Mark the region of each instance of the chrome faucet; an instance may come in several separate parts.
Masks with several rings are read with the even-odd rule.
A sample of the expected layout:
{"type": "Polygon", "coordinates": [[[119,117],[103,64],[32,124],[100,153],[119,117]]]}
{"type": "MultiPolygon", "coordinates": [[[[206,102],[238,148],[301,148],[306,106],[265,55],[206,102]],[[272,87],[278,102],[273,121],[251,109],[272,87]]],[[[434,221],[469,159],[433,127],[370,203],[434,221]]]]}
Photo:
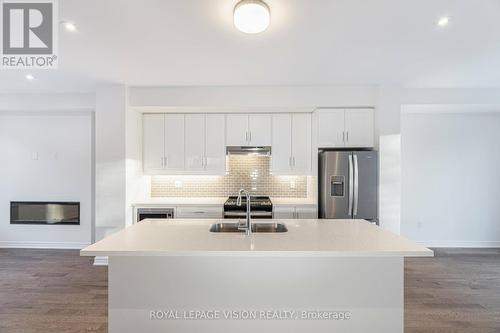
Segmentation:
{"type": "Polygon", "coordinates": [[[242,194],[245,194],[246,198],[246,220],[245,225],[241,226],[238,222],[238,229],[246,231],[246,235],[250,235],[252,231],[251,228],[251,198],[250,194],[247,190],[243,189],[240,189],[238,195],[237,202],[237,206],[241,206],[242,202],[242,194]]]}

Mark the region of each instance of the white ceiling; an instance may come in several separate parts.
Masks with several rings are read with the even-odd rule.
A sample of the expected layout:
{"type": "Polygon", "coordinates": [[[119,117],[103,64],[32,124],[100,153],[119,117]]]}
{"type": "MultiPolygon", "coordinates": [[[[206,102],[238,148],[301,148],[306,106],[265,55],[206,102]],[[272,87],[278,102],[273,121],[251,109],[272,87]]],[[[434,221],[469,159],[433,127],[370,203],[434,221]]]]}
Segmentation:
{"type": "Polygon", "coordinates": [[[237,0],[59,0],[61,20],[74,21],[78,27],[78,33],[71,33],[60,29],[60,65],[58,70],[34,71],[36,80],[29,82],[24,79],[25,72],[11,70],[0,72],[0,91],[45,91],[92,90],[95,84],[101,82],[114,82],[137,86],[222,85],[318,85],[391,84],[415,87],[500,87],[500,0],[266,0],[271,9],[271,25],[267,31],[256,35],[247,35],[236,30],[232,24],[232,10],[237,0]],[[450,15],[453,19],[447,28],[437,28],[436,21],[443,15],[450,15]]]}

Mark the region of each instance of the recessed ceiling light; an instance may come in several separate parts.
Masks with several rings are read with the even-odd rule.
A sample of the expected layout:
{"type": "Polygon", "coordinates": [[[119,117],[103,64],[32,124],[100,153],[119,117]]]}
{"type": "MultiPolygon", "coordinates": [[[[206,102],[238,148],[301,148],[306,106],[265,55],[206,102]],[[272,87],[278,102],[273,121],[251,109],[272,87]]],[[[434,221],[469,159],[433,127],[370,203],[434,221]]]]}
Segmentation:
{"type": "Polygon", "coordinates": [[[235,6],[233,15],[234,17],[234,24],[237,29],[245,33],[252,34],[259,33],[267,29],[270,23],[270,10],[267,4],[260,0],[242,0],[235,6]]]}
{"type": "Polygon", "coordinates": [[[450,17],[446,16],[445,16],[443,17],[442,17],[438,20],[437,25],[441,27],[447,26],[450,22],[450,17]]]}
{"type": "Polygon", "coordinates": [[[73,22],[63,21],[61,22],[67,31],[73,32],[77,31],[77,27],[76,26],[73,22]]]}
{"type": "Polygon", "coordinates": [[[32,81],[30,80],[34,80],[34,76],[30,74],[26,74],[25,77],[26,79],[32,81]]]}

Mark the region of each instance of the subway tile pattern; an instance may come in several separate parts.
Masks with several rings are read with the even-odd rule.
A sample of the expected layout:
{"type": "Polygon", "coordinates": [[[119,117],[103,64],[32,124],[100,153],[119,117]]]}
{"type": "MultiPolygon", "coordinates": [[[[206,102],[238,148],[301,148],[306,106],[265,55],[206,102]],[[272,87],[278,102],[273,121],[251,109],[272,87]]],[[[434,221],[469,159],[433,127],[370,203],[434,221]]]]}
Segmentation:
{"type": "Polygon", "coordinates": [[[271,174],[271,157],[267,156],[250,156],[232,155],[227,157],[227,175],[221,176],[151,176],[151,197],[223,197],[231,195],[236,195],[240,188],[250,189],[253,195],[267,195],[276,197],[307,198],[307,176],[275,176],[271,174]]]}

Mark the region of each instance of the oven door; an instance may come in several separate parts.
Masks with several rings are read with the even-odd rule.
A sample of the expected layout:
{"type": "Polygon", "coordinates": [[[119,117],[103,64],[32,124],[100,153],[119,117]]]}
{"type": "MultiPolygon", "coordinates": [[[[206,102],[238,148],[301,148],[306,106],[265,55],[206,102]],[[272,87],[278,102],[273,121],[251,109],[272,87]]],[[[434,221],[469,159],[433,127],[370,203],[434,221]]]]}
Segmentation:
{"type": "MultiPolygon", "coordinates": [[[[256,211],[251,211],[251,218],[254,219],[272,219],[272,211],[264,211],[254,210],[256,211]]],[[[227,219],[242,219],[246,218],[246,212],[244,211],[225,211],[224,214],[224,218],[227,219]]]]}

